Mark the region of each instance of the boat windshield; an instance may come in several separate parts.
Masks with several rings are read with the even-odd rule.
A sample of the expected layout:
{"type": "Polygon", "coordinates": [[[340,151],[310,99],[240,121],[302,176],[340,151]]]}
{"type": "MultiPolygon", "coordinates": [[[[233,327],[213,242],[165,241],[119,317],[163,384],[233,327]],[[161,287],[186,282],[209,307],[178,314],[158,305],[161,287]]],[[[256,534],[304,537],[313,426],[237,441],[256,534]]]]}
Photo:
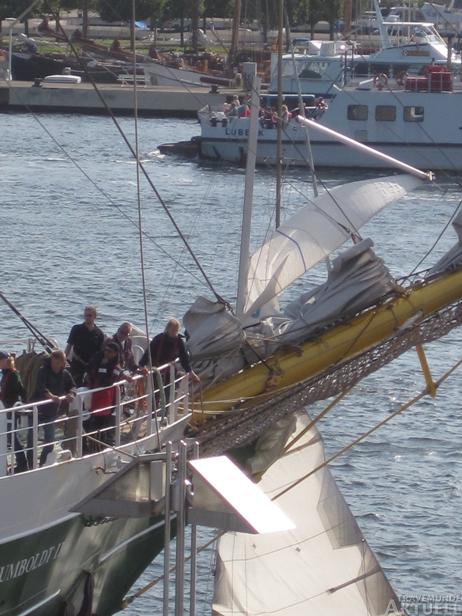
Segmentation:
{"type": "Polygon", "coordinates": [[[398,39],[399,43],[410,42],[417,44],[423,44],[432,43],[445,44],[445,43],[432,24],[421,22],[385,22],[389,35],[394,39],[398,39]]]}
{"type": "MultiPolygon", "coordinates": [[[[342,69],[342,61],[339,57],[329,58],[323,58],[319,56],[309,57],[311,56],[304,56],[301,58],[283,57],[282,72],[283,77],[297,77],[303,79],[336,79],[342,69]]],[[[272,76],[275,84],[277,75],[277,65],[274,65],[272,76]]]]}

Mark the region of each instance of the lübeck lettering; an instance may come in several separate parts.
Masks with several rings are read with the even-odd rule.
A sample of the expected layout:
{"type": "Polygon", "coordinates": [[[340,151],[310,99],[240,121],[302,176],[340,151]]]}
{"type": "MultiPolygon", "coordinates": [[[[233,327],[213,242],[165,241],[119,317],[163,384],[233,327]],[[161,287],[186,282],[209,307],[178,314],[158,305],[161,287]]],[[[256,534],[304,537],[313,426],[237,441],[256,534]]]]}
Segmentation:
{"type": "MultiPolygon", "coordinates": [[[[235,128],[226,128],[225,131],[225,135],[229,136],[248,137],[249,133],[249,129],[235,128]]],[[[258,136],[263,136],[263,132],[262,130],[258,130],[258,136]]]]}
{"type": "Polygon", "coordinates": [[[29,557],[16,562],[3,565],[0,566],[0,583],[8,582],[33,571],[47,564],[51,561],[57,558],[64,542],[61,542],[29,557]]]}

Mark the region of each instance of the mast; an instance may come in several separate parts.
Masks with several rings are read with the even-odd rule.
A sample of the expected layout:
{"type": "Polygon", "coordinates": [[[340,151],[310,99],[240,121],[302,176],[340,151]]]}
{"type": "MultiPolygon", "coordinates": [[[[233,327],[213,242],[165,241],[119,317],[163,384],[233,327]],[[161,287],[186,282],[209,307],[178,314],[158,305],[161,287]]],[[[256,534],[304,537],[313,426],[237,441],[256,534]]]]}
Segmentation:
{"type": "Polygon", "coordinates": [[[370,156],[379,160],[383,161],[392,166],[400,169],[420,179],[432,181],[433,175],[431,171],[424,172],[406,163],[368,146],[330,128],[312,120],[298,116],[297,120],[302,126],[319,131],[331,138],[370,156]]]}
{"type": "Polygon", "coordinates": [[[198,49],[200,11],[200,0],[192,0],[192,21],[191,25],[192,35],[192,47],[194,52],[197,53],[198,49]]]}
{"type": "Polygon", "coordinates": [[[260,79],[256,74],[256,64],[255,67],[255,74],[253,78],[253,83],[251,99],[251,110],[248,143],[243,210],[241,234],[240,256],[239,263],[238,285],[236,307],[236,314],[239,318],[243,315],[247,297],[248,274],[250,255],[250,239],[252,208],[254,179],[256,159],[260,84],[260,79]]]}
{"type": "Polygon", "coordinates": [[[237,52],[238,43],[239,35],[239,27],[241,15],[241,0],[235,0],[233,21],[232,28],[232,36],[230,48],[228,58],[228,63],[230,66],[234,63],[237,52]]]}
{"type": "MultiPolygon", "coordinates": [[[[318,193],[317,180],[315,171],[309,131],[305,131],[305,139],[308,156],[308,165],[310,169],[313,187],[314,196],[317,197],[318,193]]],[[[291,44],[291,55],[293,68],[293,72],[296,77],[299,110],[299,114],[304,118],[306,117],[305,108],[302,92],[295,59],[294,46],[291,44]]],[[[285,11],[285,21],[286,29],[290,39],[290,28],[287,11],[285,11]]]]}
{"type": "Polygon", "coordinates": [[[276,160],[276,195],[275,218],[275,225],[276,229],[280,226],[281,208],[282,178],[283,155],[282,140],[282,106],[283,102],[282,87],[282,60],[283,38],[283,10],[284,0],[278,0],[278,50],[277,73],[277,89],[278,93],[277,106],[278,123],[277,124],[277,137],[276,160]]]}
{"type": "Polygon", "coordinates": [[[88,38],[88,0],[83,0],[82,9],[82,35],[84,39],[88,38]]]}
{"type": "Polygon", "coordinates": [[[391,47],[389,35],[387,29],[384,24],[383,19],[378,0],[373,0],[374,9],[376,13],[376,17],[380,34],[381,40],[381,44],[382,50],[391,47]]]}
{"type": "Polygon", "coordinates": [[[343,14],[344,22],[343,33],[344,37],[350,36],[351,32],[352,12],[352,0],[344,0],[344,9],[343,14]]]}

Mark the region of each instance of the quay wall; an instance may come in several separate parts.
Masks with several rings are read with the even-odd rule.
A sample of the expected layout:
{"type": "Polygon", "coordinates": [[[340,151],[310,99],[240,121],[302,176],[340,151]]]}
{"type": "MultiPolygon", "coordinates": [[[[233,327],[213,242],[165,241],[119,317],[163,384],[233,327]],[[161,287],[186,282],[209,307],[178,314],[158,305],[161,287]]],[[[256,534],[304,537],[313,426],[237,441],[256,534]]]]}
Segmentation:
{"type": "MultiPolygon", "coordinates": [[[[0,112],[18,111],[65,112],[94,114],[106,113],[104,106],[91,84],[42,84],[38,87],[28,82],[0,82],[0,112]]],[[[208,88],[199,87],[186,89],[180,86],[163,87],[159,86],[138,86],[137,92],[139,115],[148,116],[196,117],[198,110],[206,105],[217,106],[223,104],[228,96],[237,92],[229,90],[220,90],[216,93],[210,92],[208,88]]],[[[129,85],[114,85],[102,84],[97,87],[110,108],[117,114],[132,114],[134,103],[133,87],[129,85]]]]}

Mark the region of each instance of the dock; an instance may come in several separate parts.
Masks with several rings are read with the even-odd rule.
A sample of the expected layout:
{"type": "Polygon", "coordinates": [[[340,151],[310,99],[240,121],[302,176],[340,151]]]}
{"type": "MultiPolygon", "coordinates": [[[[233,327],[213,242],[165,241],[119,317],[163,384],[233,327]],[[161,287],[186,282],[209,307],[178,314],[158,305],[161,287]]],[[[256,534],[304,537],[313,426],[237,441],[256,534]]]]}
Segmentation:
{"type": "MultiPolygon", "coordinates": [[[[40,82],[36,85],[30,82],[13,81],[11,82],[0,82],[0,112],[21,111],[97,114],[106,113],[105,107],[93,87],[90,83],[73,84],[40,82]]],[[[197,111],[206,105],[222,105],[228,97],[238,91],[224,89],[213,93],[208,87],[162,86],[150,86],[138,85],[137,92],[139,115],[147,117],[163,116],[186,117],[196,117],[197,111]]],[[[98,84],[98,90],[114,113],[120,115],[133,114],[134,102],[133,87],[129,84],[98,84]]]]}

